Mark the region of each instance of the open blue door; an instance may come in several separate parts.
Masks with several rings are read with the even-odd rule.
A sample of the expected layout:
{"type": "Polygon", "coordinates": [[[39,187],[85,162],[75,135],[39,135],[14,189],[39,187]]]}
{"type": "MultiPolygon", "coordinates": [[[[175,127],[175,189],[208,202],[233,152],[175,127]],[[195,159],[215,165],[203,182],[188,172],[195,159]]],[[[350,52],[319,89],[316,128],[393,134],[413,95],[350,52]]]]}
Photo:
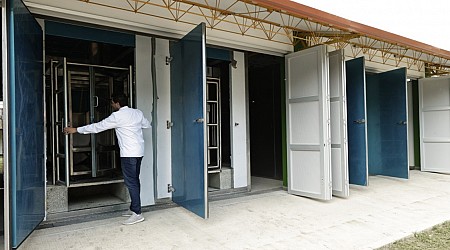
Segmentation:
{"type": "Polygon", "coordinates": [[[382,73],[367,75],[367,104],[369,157],[369,173],[372,175],[382,175],[403,178],[409,178],[408,153],[407,118],[406,87],[406,67],[382,73]]]}
{"type": "Polygon", "coordinates": [[[11,247],[17,248],[31,232],[35,229],[45,216],[45,212],[44,139],[43,76],[43,36],[41,28],[25,6],[21,0],[11,0],[6,2],[7,15],[8,53],[8,71],[9,75],[7,99],[9,136],[9,142],[8,146],[9,150],[9,170],[10,228],[10,237],[11,247]]]}
{"type": "Polygon", "coordinates": [[[347,98],[347,109],[348,131],[348,155],[349,177],[349,183],[352,184],[367,186],[368,184],[367,139],[366,116],[366,94],[365,87],[366,83],[365,74],[365,68],[364,57],[360,57],[346,62],[346,76],[347,98]]]}
{"type": "Polygon", "coordinates": [[[206,32],[205,25],[203,22],[185,36],[179,41],[170,43],[170,52],[172,59],[170,64],[171,78],[171,105],[172,131],[171,135],[172,155],[172,186],[174,189],[172,196],[173,201],[203,218],[208,218],[207,179],[206,152],[206,139],[205,135],[206,129],[205,121],[206,103],[206,58],[205,51],[206,32]]]}

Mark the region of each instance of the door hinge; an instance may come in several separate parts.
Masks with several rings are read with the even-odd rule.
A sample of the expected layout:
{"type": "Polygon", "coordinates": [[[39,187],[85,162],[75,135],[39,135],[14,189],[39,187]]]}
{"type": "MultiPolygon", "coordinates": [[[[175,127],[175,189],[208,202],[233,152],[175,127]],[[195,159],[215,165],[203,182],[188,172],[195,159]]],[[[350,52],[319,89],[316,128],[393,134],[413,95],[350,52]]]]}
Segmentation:
{"type": "Polygon", "coordinates": [[[169,65],[173,59],[173,57],[169,56],[171,57],[167,56],[166,57],[166,65],[169,65]]]}
{"type": "Polygon", "coordinates": [[[169,128],[173,127],[173,122],[171,122],[167,120],[166,123],[166,124],[167,129],[171,129],[169,128]]]}
{"type": "Polygon", "coordinates": [[[167,192],[170,193],[172,193],[176,191],[174,187],[170,184],[168,184],[168,188],[167,192]]]}

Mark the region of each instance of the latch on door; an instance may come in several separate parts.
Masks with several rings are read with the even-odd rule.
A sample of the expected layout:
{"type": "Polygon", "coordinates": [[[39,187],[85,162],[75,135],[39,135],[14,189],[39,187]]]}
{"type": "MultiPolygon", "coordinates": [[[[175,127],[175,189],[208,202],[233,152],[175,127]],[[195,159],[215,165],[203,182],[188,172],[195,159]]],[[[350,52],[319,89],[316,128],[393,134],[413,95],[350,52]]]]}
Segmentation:
{"type": "Polygon", "coordinates": [[[203,123],[204,122],[204,118],[199,118],[194,121],[197,123],[203,123]]]}
{"type": "Polygon", "coordinates": [[[407,122],[405,121],[400,121],[396,123],[399,125],[407,125],[407,122]]]}
{"type": "Polygon", "coordinates": [[[359,124],[364,124],[366,122],[365,119],[357,119],[359,120],[355,120],[354,123],[359,124]]]}
{"type": "Polygon", "coordinates": [[[168,193],[176,192],[174,191],[176,191],[174,187],[170,184],[168,184],[168,191],[167,189],[168,193]]]}
{"type": "Polygon", "coordinates": [[[94,103],[93,107],[94,105],[94,108],[97,108],[99,104],[98,96],[93,96],[94,103]]]}

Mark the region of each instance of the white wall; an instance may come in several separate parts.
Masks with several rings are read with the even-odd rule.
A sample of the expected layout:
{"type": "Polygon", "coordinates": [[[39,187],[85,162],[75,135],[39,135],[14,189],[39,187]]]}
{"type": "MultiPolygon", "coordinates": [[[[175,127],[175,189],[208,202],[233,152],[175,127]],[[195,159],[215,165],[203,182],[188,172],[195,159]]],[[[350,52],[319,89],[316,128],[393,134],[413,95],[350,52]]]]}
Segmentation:
{"type": "MultiPolygon", "coordinates": [[[[151,116],[153,108],[153,93],[151,69],[152,62],[151,57],[152,53],[151,48],[151,38],[142,36],[136,36],[136,46],[135,51],[136,69],[135,77],[136,87],[135,92],[137,108],[143,111],[145,117],[151,121],[151,116]]],[[[144,156],[141,167],[140,181],[141,183],[141,205],[143,206],[155,204],[154,197],[154,186],[153,153],[153,146],[152,129],[144,129],[143,134],[144,132],[145,147],[144,156]]]]}
{"type": "Polygon", "coordinates": [[[232,57],[237,61],[236,68],[231,67],[231,80],[230,84],[231,88],[231,137],[232,165],[234,176],[234,180],[233,187],[236,188],[248,186],[249,171],[248,160],[248,145],[247,116],[246,95],[247,97],[246,88],[246,74],[245,69],[246,69],[244,53],[240,52],[234,52],[232,57]]]}
{"type": "Polygon", "coordinates": [[[171,178],[171,130],[167,129],[166,122],[171,120],[170,91],[170,65],[166,65],[166,56],[169,56],[169,41],[164,39],[156,39],[156,51],[155,55],[156,77],[155,75],[157,90],[157,113],[156,111],[157,119],[157,124],[155,124],[157,131],[156,145],[157,149],[157,175],[156,180],[157,194],[157,198],[166,198],[171,197],[171,193],[167,193],[167,185],[172,183],[171,178]]]}

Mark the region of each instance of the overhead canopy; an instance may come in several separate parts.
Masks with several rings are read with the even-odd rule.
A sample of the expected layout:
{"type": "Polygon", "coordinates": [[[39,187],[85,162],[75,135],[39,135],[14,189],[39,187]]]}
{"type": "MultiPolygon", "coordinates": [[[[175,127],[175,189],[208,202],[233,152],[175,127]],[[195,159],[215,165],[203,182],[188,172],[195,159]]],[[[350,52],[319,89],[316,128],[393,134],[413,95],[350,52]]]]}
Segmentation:
{"type": "Polygon", "coordinates": [[[276,43],[280,43],[292,45],[301,49],[323,44],[331,45],[339,49],[351,50],[352,57],[366,56],[367,60],[378,62],[396,67],[405,66],[409,69],[419,71],[426,71],[430,75],[450,74],[450,52],[419,42],[358,23],[300,4],[286,0],[132,0],[71,0],[84,2],[88,5],[94,5],[148,16],[154,18],[159,18],[185,24],[197,25],[200,16],[207,25],[207,29],[217,30],[266,40],[276,43]]]}

